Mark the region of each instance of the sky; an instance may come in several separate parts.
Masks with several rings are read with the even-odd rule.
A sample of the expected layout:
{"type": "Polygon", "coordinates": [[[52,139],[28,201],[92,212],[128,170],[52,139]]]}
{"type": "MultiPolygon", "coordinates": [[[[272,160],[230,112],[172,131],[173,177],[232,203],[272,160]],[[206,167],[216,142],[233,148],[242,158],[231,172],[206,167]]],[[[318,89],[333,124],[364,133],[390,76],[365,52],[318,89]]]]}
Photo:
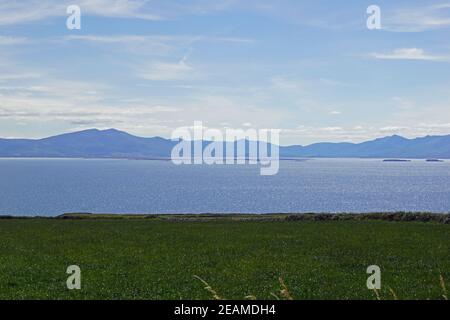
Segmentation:
{"type": "Polygon", "coordinates": [[[219,129],[232,128],[281,129],[281,144],[308,144],[321,141],[345,141],[358,142],[396,134],[411,138],[420,136],[450,134],[450,1],[385,0],[308,1],[290,0],[58,0],[0,0],[0,138],[40,138],[62,133],[93,128],[114,128],[144,137],[159,136],[169,138],[176,128],[193,125],[195,121],[202,121],[206,127],[219,129]],[[81,29],[69,30],[66,25],[68,5],[78,5],[81,10],[81,29]],[[381,30],[367,29],[367,7],[377,5],[381,11],[381,30]]]}

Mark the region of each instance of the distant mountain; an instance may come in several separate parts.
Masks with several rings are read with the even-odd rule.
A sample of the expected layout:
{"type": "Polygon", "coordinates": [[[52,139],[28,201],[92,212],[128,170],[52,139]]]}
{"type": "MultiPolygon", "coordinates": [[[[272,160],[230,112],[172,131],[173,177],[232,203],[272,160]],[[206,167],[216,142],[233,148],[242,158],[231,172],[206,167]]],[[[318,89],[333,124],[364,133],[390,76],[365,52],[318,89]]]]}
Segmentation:
{"type": "MultiPolygon", "coordinates": [[[[25,139],[0,139],[0,157],[65,157],[72,158],[76,157],[89,158],[170,158],[172,149],[178,142],[158,137],[150,138],[137,137],[115,129],[103,130],[92,129],[83,131],[65,134],[37,140],[25,139]]],[[[308,157],[347,158],[353,157],[358,158],[437,158],[450,159],[450,135],[444,136],[429,136],[413,139],[408,139],[396,135],[361,143],[318,143],[306,146],[294,146],[280,147],[280,154],[282,158],[308,157]]]]}
{"type": "Polygon", "coordinates": [[[157,137],[153,138],[144,138],[131,135],[127,133],[113,129],[105,130],[101,131],[95,129],[65,134],[37,140],[13,139],[0,139],[0,157],[86,157],[91,158],[96,157],[105,158],[165,158],[170,157],[171,151],[176,142],[157,137]]]}
{"type": "MultiPolygon", "coordinates": [[[[444,136],[429,136],[421,138],[411,139],[407,139],[397,135],[387,137],[361,143],[357,144],[349,143],[319,143],[303,147],[287,147],[289,151],[293,149],[296,156],[307,157],[325,157],[348,158],[352,157],[361,158],[450,158],[450,135],[444,136]]],[[[282,151],[283,156],[288,155],[282,151]]]]}

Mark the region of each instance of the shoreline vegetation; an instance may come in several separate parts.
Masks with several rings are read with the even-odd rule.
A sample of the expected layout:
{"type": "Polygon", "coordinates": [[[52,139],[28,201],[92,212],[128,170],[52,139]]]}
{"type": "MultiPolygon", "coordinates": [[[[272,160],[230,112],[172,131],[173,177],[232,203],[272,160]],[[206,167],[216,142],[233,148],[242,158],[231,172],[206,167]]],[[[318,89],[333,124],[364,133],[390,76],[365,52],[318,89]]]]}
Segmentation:
{"type": "Polygon", "coordinates": [[[389,213],[301,213],[297,214],[293,213],[251,214],[219,214],[221,213],[213,214],[109,214],[87,213],[66,213],[56,216],[24,216],[0,215],[0,220],[9,219],[29,219],[74,220],[135,220],[152,219],[165,221],[182,222],[202,222],[226,220],[235,221],[265,221],[269,222],[278,221],[278,222],[285,221],[289,222],[298,221],[378,221],[405,222],[432,222],[446,224],[450,224],[450,213],[429,213],[407,212],[393,212],[389,213]]]}

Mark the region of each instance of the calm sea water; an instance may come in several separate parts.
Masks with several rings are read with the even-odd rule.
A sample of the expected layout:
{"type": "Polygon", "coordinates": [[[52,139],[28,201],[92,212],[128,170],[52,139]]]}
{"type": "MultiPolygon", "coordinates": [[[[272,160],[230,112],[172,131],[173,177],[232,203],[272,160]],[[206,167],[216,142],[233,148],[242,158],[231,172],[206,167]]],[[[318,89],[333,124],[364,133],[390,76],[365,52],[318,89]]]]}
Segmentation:
{"type": "Polygon", "coordinates": [[[414,211],[450,212],[450,162],[430,163],[421,160],[405,163],[384,162],[380,160],[318,159],[306,161],[282,161],[279,174],[275,176],[260,176],[258,166],[176,166],[166,161],[51,159],[0,159],[0,215],[36,215],[49,216],[69,212],[120,213],[258,213],[293,212],[335,212],[414,211]]]}

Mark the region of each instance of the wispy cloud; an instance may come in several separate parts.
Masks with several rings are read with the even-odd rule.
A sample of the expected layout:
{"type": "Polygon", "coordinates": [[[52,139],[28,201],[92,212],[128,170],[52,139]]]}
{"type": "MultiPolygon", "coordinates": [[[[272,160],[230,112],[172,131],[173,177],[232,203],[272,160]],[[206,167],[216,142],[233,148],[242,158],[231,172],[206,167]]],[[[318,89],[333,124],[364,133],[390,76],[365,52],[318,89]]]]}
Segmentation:
{"type": "Polygon", "coordinates": [[[141,35],[137,34],[101,35],[92,34],[90,35],[71,35],[58,39],[63,42],[71,42],[75,41],[87,43],[96,46],[102,47],[109,50],[113,46],[115,50],[126,51],[138,55],[168,55],[171,53],[179,54],[180,51],[189,50],[198,43],[214,43],[235,44],[236,46],[253,44],[254,40],[246,38],[232,37],[207,36],[203,35],[141,35]]]}
{"type": "Polygon", "coordinates": [[[191,35],[182,36],[160,35],[126,35],[72,35],[64,37],[63,40],[74,41],[83,41],[97,43],[111,44],[154,43],[161,45],[174,42],[179,43],[192,44],[198,42],[219,42],[243,44],[250,44],[256,42],[252,39],[235,37],[216,37],[199,35],[189,36],[191,35]]]}
{"type": "Polygon", "coordinates": [[[446,62],[450,62],[450,56],[445,56],[429,54],[425,52],[425,50],[418,48],[401,48],[388,53],[372,53],[371,56],[376,59],[393,60],[421,60],[425,61],[446,62]]]}
{"type": "Polygon", "coordinates": [[[275,90],[286,91],[303,92],[305,88],[305,84],[303,81],[286,77],[282,76],[276,76],[271,79],[270,80],[271,84],[271,88],[275,90]]]}
{"type": "MultiPolygon", "coordinates": [[[[68,5],[74,4],[73,1],[61,0],[63,1],[45,0],[23,0],[21,1],[5,1],[0,4],[0,25],[10,25],[28,23],[54,17],[66,16],[66,9],[68,5]]],[[[80,6],[83,14],[107,17],[124,18],[132,18],[150,20],[161,20],[162,18],[145,10],[144,7],[148,1],[144,0],[117,0],[113,1],[107,0],[78,0],[76,4],[80,6]]]]}
{"type": "Polygon", "coordinates": [[[222,11],[227,9],[235,4],[237,0],[196,0],[188,1],[173,0],[169,1],[163,0],[157,0],[153,1],[145,0],[79,0],[75,1],[67,0],[23,0],[19,1],[3,1],[0,5],[0,25],[11,25],[27,23],[38,21],[49,18],[65,16],[67,6],[75,4],[80,6],[83,14],[114,18],[127,18],[148,20],[155,21],[170,19],[183,15],[201,15],[213,12],[222,11]]]}
{"type": "Polygon", "coordinates": [[[305,139],[314,141],[343,142],[360,142],[379,138],[396,134],[409,138],[414,138],[429,135],[447,135],[450,127],[450,123],[421,123],[409,126],[394,124],[384,125],[366,125],[335,127],[309,126],[301,125],[296,128],[282,129],[282,137],[291,141],[300,141],[305,139]]]}
{"type": "Polygon", "coordinates": [[[193,78],[194,67],[188,64],[186,56],[177,63],[155,62],[141,67],[137,74],[140,77],[146,80],[155,81],[165,81],[182,80],[190,78],[193,78]]]}
{"type": "Polygon", "coordinates": [[[112,96],[114,90],[102,84],[58,79],[52,80],[43,82],[38,85],[0,86],[0,121],[9,121],[31,123],[59,122],[71,125],[90,127],[117,126],[121,127],[147,123],[150,127],[158,114],[177,112],[178,108],[139,101],[123,103],[118,99],[112,104],[107,98],[112,96]]]}
{"type": "Polygon", "coordinates": [[[64,37],[65,40],[74,41],[82,41],[98,43],[110,43],[114,44],[119,43],[119,44],[130,43],[142,43],[152,41],[152,42],[157,41],[161,42],[166,41],[171,39],[168,37],[145,36],[139,35],[110,35],[106,36],[102,35],[71,35],[64,37]]]}
{"type": "Polygon", "coordinates": [[[156,36],[134,35],[70,35],[60,39],[63,41],[75,41],[82,42],[109,50],[113,47],[117,50],[125,51],[133,54],[144,55],[150,54],[155,55],[165,55],[169,53],[179,46],[184,47],[182,41],[188,42],[188,39],[174,39],[170,36],[156,36]]]}
{"type": "Polygon", "coordinates": [[[392,10],[388,11],[388,10],[383,11],[383,29],[387,31],[402,32],[420,32],[445,28],[450,28],[450,3],[443,3],[423,7],[411,6],[408,8],[402,8],[394,11],[392,10]]]}
{"type": "Polygon", "coordinates": [[[37,78],[41,77],[41,74],[35,73],[2,73],[4,74],[0,74],[0,82],[4,81],[19,80],[30,79],[37,78]]]}
{"type": "Polygon", "coordinates": [[[28,42],[29,41],[27,38],[23,37],[19,37],[1,36],[0,34],[0,46],[11,45],[24,44],[28,42]]]}

